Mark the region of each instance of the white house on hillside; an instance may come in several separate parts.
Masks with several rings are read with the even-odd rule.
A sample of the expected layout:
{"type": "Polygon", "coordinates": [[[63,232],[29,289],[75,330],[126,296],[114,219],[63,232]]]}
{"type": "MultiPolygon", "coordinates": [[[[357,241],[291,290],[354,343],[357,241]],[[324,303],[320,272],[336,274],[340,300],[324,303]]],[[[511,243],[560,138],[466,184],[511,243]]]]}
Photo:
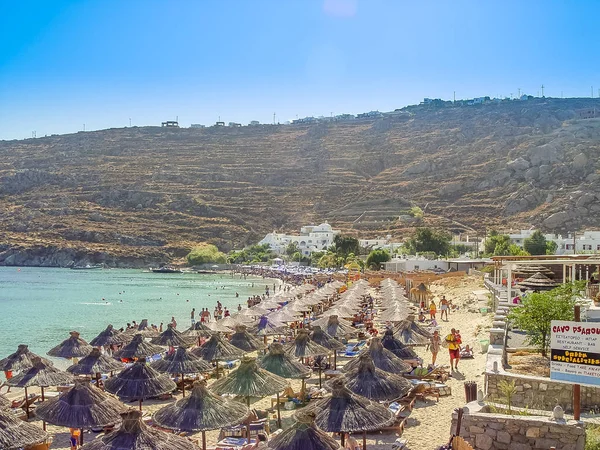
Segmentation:
{"type": "MultiPolygon", "coordinates": [[[[600,231],[586,231],[579,235],[575,235],[569,234],[565,236],[553,234],[543,234],[547,241],[554,241],[557,245],[556,255],[588,253],[600,253],[600,231]]],[[[515,244],[523,248],[524,239],[531,237],[535,230],[522,230],[518,233],[510,233],[509,236],[511,244],[515,244]]]]}
{"type": "Polygon", "coordinates": [[[323,223],[317,226],[311,225],[302,227],[299,235],[289,235],[275,232],[267,234],[259,243],[261,245],[268,244],[273,252],[280,254],[284,254],[289,244],[295,241],[303,255],[308,256],[314,251],[321,251],[325,250],[332,245],[335,235],[339,234],[340,230],[333,230],[331,226],[327,223],[323,223]]]}

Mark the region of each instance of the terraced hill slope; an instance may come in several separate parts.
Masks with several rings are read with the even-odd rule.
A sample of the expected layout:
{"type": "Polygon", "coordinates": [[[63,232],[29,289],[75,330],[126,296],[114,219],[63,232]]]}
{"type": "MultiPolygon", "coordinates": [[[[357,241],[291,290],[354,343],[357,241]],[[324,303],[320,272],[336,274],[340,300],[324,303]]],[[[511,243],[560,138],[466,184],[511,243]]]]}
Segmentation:
{"type": "Polygon", "coordinates": [[[133,266],[156,263],[184,255],[194,242],[209,240],[225,250],[254,242],[273,229],[293,231],[303,224],[326,220],[348,232],[366,235],[399,234],[414,224],[399,218],[414,204],[425,210],[425,223],[457,230],[483,230],[488,227],[513,227],[539,225],[546,229],[571,231],[596,224],[600,207],[600,178],[597,158],[600,147],[600,119],[580,119],[579,110],[600,107],[600,99],[536,99],[531,101],[436,109],[423,106],[406,108],[393,116],[377,119],[324,124],[230,128],[214,127],[203,129],[125,128],[0,143],[0,264],[65,265],[74,260],[133,266]]]}

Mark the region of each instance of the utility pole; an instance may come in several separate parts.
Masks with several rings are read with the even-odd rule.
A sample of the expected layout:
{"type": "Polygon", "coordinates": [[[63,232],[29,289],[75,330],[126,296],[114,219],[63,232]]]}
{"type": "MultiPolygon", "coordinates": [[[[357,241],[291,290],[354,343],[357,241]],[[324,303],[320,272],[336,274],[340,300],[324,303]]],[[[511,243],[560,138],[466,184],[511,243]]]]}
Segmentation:
{"type": "MultiPolygon", "coordinates": [[[[580,421],[581,402],[580,397],[580,384],[573,384],[573,410],[574,420],[580,421]]],[[[574,322],[581,322],[581,305],[575,305],[574,310],[574,322]]]]}
{"type": "Polygon", "coordinates": [[[544,96],[544,86],[542,83],[541,88],[541,92],[543,98],[544,96]]]}
{"type": "Polygon", "coordinates": [[[85,122],[83,125],[83,130],[85,133],[85,122]]]}
{"type": "Polygon", "coordinates": [[[453,103],[457,102],[456,101],[456,91],[453,91],[453,103]]]}
{"type": "Polygon", "coordinates": [[[131,127],[131,118],[129,118],[129,127],[131,127]]]}
{"type": "Polygon", "coordinates": [[[276,114],[274,111],[273,116],[273,125],[277,124],[276,123],[276,114]]]}

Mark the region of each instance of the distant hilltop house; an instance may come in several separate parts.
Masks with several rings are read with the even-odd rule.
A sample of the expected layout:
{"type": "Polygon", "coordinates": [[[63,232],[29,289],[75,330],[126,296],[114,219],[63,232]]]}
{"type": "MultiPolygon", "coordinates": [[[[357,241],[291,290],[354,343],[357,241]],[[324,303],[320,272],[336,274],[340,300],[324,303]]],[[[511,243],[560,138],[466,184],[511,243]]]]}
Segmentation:
{"type": "MultiPolygon", "coordinates": [[[[555,234],[544,234],[545,240],[555,242],[557,246],[555,254],[557,255],[589,253],[600,253],[600,231],[586,231],[579,235],[566,234],[566,236],[555,234]]],[[[508,233],[510,243],[522,247],[525,239],[530,238],[535,231],[533,228],[529,230],[521,230],[517,233],[508,233]]]]}
{"type": "Polygon", "coordinates": [[[179,128],[179,125],[177,121],[165,121],[167,122],[162,122],[162,127],[174,127],[179,128]]]}
{"type": "Polygon", "coordinates": [[[221,121],[217,121],[215,124],[215,126],[219,127],[222,126],[224,127],[225,126],[225,122],[221,121]]]}
{"type": "Polygon", "coordinates": [[[205,125],[199,124],[192,124],[191,123],[190,128],[205,128],[205,125]]]}
{"type": "Polygon", "coordinates": [[[260,125],[260,122],[255,120],[254,120],[250,122],[249,125],[250,126],[256,126],[260,125]]]}
{"type": "Polygon", "coordinates": [[[296,242],[300,251],[305,257],[316,251],[323,251],[332,245],[335,237],[341,231],[332,229],[331,225],[327,223],[323,223],[317,226],[313,225],[303,226],[300,231],[300,235],[291,235],[273,232],[266,235],[259,243],[259,245],[268,244],[272,251],[280,255],[285,254],[288,244],[296,242]]]}
{"type": "Polygon", "coordinates": [[[242,125],[240,123],[230,122],[228,124],[229,127],[241,127],[242,125]]]}
{"type": "Polygon", "coordinates": [[[577,111],[579,118],[584,119],[588,119],[600,117],[600,111],[594,107],[592,108],[581,109],[577,111]]]}
{"type": "Polygon", "coordinates": [[[369,111],[371,112],[361,113],[356,115],[357,120],[358,119],[367,118],[372,118],[381,117],[383,114],[381,112],[377,111],[369,111]]]}
{"type": "Polygon", "coordinates": [[[380,249],[385,250],[392,254],[399,248],[403,245],[401,242],[391,242],[392,236],[388,234],[385,238],[381,237],[378,237],[374,239],[359,239],[359,247],[365,248],[369,250],[373,250],[380,249]]]}
{"type": "Polygon", "coordinates": [[[317,120],[315,117],[309,116],[311,117],[308,117],[292,120],[292,124],[296,124],[313,123],[317,122],[317,120]]]}

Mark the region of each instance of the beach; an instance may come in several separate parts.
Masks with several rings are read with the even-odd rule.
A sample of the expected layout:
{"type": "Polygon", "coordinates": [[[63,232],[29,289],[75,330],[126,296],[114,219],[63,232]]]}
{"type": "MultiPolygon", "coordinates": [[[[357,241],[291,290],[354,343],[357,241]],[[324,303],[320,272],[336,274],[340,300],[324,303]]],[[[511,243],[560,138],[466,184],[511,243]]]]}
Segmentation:
{"type": "MultiPolygon", "coordinates": [[[[415,450],[435,450],[439,446],[447,442],[449,438],[452,411],[465,404],[464,381],[474,381],[478,383],[478,388],[482,388],[485,357],[480,351],[479,340],[485,338],[484,330],[491,324],[491,316],[482,314],[474,307],[472,291],[481,289],[481,279],[472,277],[454,277],[432,283],[430,289],[437,303],[442,294],[459,308],[449,313],[449,322],[438,320],[438,324],[441,328],[440,334],[443,338],[453,328],[460,329],[464,345],[468,344],[476,350],[474,359],[460,361],[458,372],[454,372],[446,384],[451,388],[451,395],[439,397],[439,401],[429,400],[425,402],[417,401],[401,438],[408,440],[408,448],[415,450]]],[[[395,433],[367,433],[367,447],[371,449],[389,449],[391,445],[398,437],[395,433]]],[[[68,429],[48,425],[48,431],[54,435],[53,449],[69,449],[68,429]]],[[[166,401],[148,400],[143,403],[144,410],[148,415],[181,397],[179,392],[173,399],[166,401]]],[[[253,399],[251,407],[262,411],[271,407],[270,396],[263,399],[253,399]]],[[[448,351],[442,347],[438,356],[437,365],[449,366],[448,351]]],[[[282,409],[283,429],[293,423],[292,416],[294,412],[282,409]]],[[[416,352],[424,359],[424,364],[431,362],[431,354],[423,347],[415,347],[416,352]]],[[[208,444],[214,446],[218,439],[219,430],[206,432],[208,444]]],[[[290,384],[296,392],[300,390],[300,380],[292,380],[290,384]]],[[[307,384],[318,385],[318,377],[316,371],[307,384]]],[[[23,395],[17,390],[12,390],[9,396],[15,398],[23,395]]],[[[338,364],[342,365],[348,362],[349,358],[338,358],[338,364]]],[[[88,441],[97,435],[85,432],[85,437],[88,441]]],[[[190,438],[199,439],[200,434],[191,434],[190,438]]],[[[361,442],[362,434],[358,433],[355,437],[361,442]]],[[[370,287],[370,293],[375,296],[376,290],[370,287]]],[[[131,402],[131,406],[136,407],[138,402],[131,402]]],[[[39,419],[31,421],[41,425],[39,419]]]]}

